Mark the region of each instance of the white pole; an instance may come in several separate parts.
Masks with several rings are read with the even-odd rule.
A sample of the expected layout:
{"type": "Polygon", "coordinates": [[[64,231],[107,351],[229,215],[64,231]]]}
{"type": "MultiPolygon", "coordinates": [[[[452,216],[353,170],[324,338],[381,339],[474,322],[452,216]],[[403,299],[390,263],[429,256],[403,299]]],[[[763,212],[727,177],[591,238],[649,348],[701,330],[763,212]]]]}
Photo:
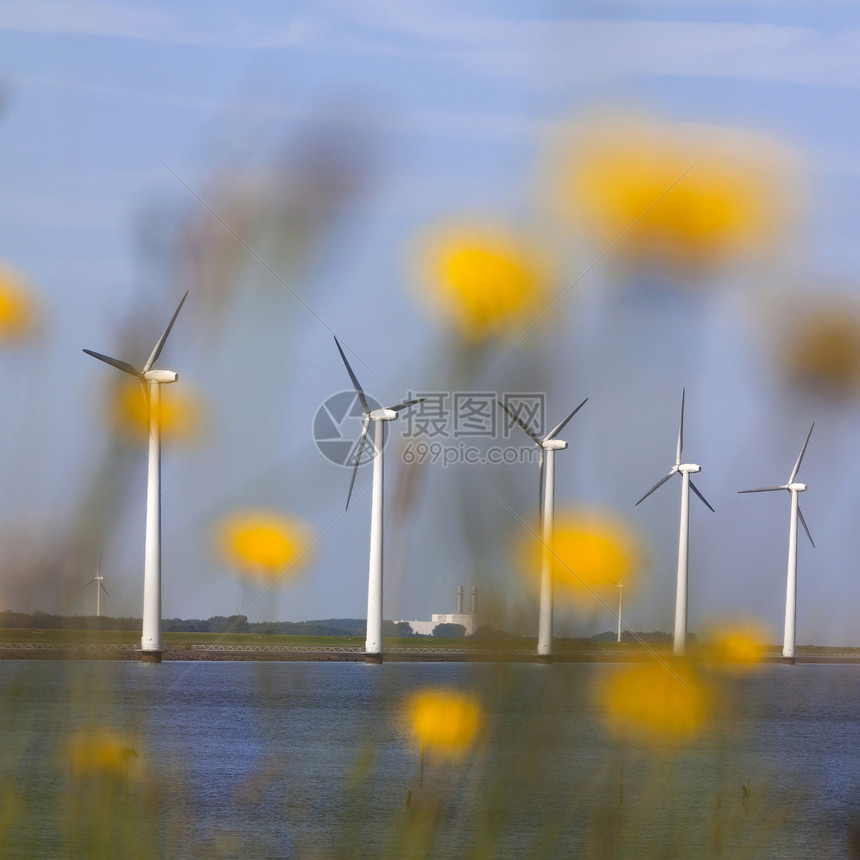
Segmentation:
{"type": "Polygon", "coordinates": [[[617,630],[617,643],[621,643],[622,625],[622,594],[623,584],[618,584],[618,607],[617,630]]]}
{"type": "Polygon", "coordinates": [[[144,589],[141,650],[145,652],[156,652],[160,656],[162,648],[161,639],[161,508],[160,489],[161,467],[161,416],[160,383],[149,381],[149,434],[144,576],[144,589]]]}
{"type": "Polygon", "coordinates": [[[690,476],[686,470],[682,470],[682,485],[679,538],[674,637],[674,654],[681,657],[685,654],[687,631],[687,595],[688,561],[689,517],[689,488],[690,476]]]}
{"type": "Polygon", "coordinates": [[[381,661],[383,649],[382,637],[383,585],[383,447],[384,420],[374,420],[374,450],[371,513],[367,622],[365,651],[367,655],[376,655],[381,661]]]}
{"type": "Polygon", "coordinates": [[[783,658],[794,660],[795,656],[796,608],[796,581],[797,547],[798,495],[796,490],[790,490],[791,500],[791,511],[787,573],[786,609],[785,616],[783,658]]]}
{"type": "Polygon", "coordinates": [[[543,513],[542,520],[542,558],[540,600],[538,646],[537,652],[540,657],[552,658],[553,619],[552,555],[550,549],[552,543],[554,516],[554,458],[555,452],[551,447],[545,450],[546,462],[543,513]]]}
{"type": "Polygon", "coordinates": [[[96,582],[97,588],[97,618],[101,617],[100,616],[100,601],[101,583],[101,579],[97,578],[96,582]]]}

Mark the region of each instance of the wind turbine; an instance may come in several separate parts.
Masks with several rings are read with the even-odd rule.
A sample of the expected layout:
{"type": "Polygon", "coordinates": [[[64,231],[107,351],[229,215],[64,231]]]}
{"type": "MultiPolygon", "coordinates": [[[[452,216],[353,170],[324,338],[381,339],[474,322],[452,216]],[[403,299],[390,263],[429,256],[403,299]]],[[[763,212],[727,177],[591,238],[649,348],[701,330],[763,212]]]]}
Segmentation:
{"type": "Polygon", "coordinates": [[[104,578],[100,572],[102,557],[101,552],[100,555],[97,570],[97,574],[83,586],[81,590],[85,589],[91,584],[95,582],[97,584],[96,593],[96,600],[97,618],[100,617],[100,595],[103,590],[109,597],[109,593],[103,583],[104,578]]]}
{"type": "Polygon", "coordinates": [[[553,613],[552,552],[551,547],[554,522],[555,451],[567,449],[568,443],[556,437],[587,401],[587,397],[562,421],[545,436],[541,438],[524,422],[500,401],[499,405],[524,431],[539,448],[539,527],[541,536],[542,548],[538,643],[537,654],[543,662],[552,662],[553,613]]]}
{"type": "Polygon", "coordinates": [[[682,481],[676,594],[674,638],[674,655],[683,656],[686,649],[687,627],[687,606],[689,523],[689,490],[691,489],[713,513],[712,507],[692,482],[690,475],[701,470],[701,466],[690,463],[682,463],[685,392],[685,388],[682,392],[681,411],[675,463],[668,473],[637,501],[637,506],[673,476],[681,473],[682,481]]]}
{"type": "Polygon", "coordinates": [[[808,485],[795,481],[814,426],[813,422],[787,483],[780,486],[771,486],[738,491],[742,493],[767,492],[781,490],[786,490],[790,493],[791,505],[787,575],[786,607],[785,614],[783,662],[795,664],[796,602],[797,540],[797,522],[800,521],[813,547],[815,546],[810,532],[799,506],[798,494],[806,490],[808,485]]]}
{"type": "Polygon", "coordinates": [[[398,413],[426,399],[422,398],[406,401],[390,407],[371,409],[365,394],[352,369],[339,342],[335,336],[336,344],[363,410],[363,424],[352,473],[346,505],[348,508],[371,420],[374,424],[374,440],[369,562],[367,622],[365,650],[365,661],[371,663],[381,663],[383,659],[382,622],[383,590],[383,461],[384,423],[397,418],[398,413]]]}
{"type": "Polygon", "coordinates": [[[127,362],[86,349],[84,352],[138,379],[142,384],[148,405],[148,462],[143,599],[141,657],[145,662],[161,662],[162,649],[161,634],[161,399],[160,386],[178,381],[178,372],[154,368],[154,364],[158,360],[167,338],[187,297],[186,292],[142,369],[138,370],[127,362]]]}
{"type": "Polygon", "coordinates": [[[616,584],[618,595],[617,629],[617,643],[621,643],[622,639],[622,592],[624,585],[625,574],[616,584]]]}

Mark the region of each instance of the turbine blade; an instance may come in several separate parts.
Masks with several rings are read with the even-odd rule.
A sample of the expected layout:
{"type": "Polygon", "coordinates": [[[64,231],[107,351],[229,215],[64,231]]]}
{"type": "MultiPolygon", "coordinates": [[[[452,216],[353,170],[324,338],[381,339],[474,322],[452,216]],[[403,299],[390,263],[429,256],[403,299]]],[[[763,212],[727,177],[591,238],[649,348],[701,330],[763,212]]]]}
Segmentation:
{"type": "Polygon", "coordinates": [[[814,549],[815,545],[805,519],[799,506],[797,510],[798,513],[798,517],[814,549]]]}
{"type": "Polygon", "coordinates": [[[421,398],[405,401],[394,406],[388,407],[393,411],[398,413],[403,410],[420,403],[425,401],[427,398],[422,396],[421,398]]]}
{"type": "Polygon", "coordinates": [[[334,338],[339,351],[360,402],[365,412],[371,412],[364,392],[359,383],[336,336],[334,338]]]}
{"type": "Polygon", "coordinates": [[[83,590],[95,581],[97,581],[95,579],[91,579],[80,588],[79,590],[83,590]]]}
{"type": "Polygon", "coordinates": [[[812,431],[814,428],[814,421],[808,434],[790,477],[787,483],[789,484],[793,483],[798,472],[807,447],[812,431]]]}
{"type": "Polygon", "coordinates": [[[715,512],[713,508],[697,488],[694,483],[690,480],[689,485],[693,491],[706,506],[713,512],[715,512]]]}
{"type": "Polygon", "coordinates": [[[371,420],[369,414],[365,416],[354,465],[351,478],[345,510],[347,510],[350,502],[356,477],[367,435],[369,426],[371,420]]]}
{"type": "Polygon", "coordinates": [[[109,596],[109,593],[105,586],[101,583],[99,583],[102,590],[109,596]]]}
{"type": "Polygon", "coordinates": [[[644,500],[673,476],[678,469],[674,468],[658,482],[636,502],[636,505],[640,504],[644,500]]]}
{"type": "Polygon", "coordinates": [[[100,554],[97,568],[97,572],[96,576],[100,576],[100,571],[103,553],[104,552],[100,552],[100,554]]]}
{"type": "Polygon", "coordinates": [[[498,404],[526,433],[538,446],[541,446],[541,440],[537,436],[520,418],[504,405],[501,401],[497,400],[498,404]]]}
{"type": "Polygon", "coordinates": [[[676,453],[676,466],[681,465],[681,460],[683,448],[683,432],[684,418],[685,396],[685,387],[682,391],[682,400],[680,417],[679,430],[676,453]]]}
{"type": "Polygon", "coordinates": [[[143,379],[143,374],[128,363],[88,349],[82,349],[85,353],[118,369],[141,380],[143,379]]]}
{"type": "Polygon", "coordinates": [[[188,295],[188,291],[186,291],[166,328],[157,342],[148,360],[144,366],[142,372],[145,373],[150,370],[160,355],[167,338],[184,303],[188,295]]]}
{"type": "Polygon", "coordinates": [[[737,492],[741,494],[773,491],[782,490],[786,490],[788,486],[782,485],[784,486],[769,486],[751,489],[746,489],[737,492]]]}
{"type": "Polygon", "coordinates": [[[584,399],[567,417],[545,436],[543,441],[547,441],[555,438],[580,409],[583,407],[589,398],[584,399]]]}

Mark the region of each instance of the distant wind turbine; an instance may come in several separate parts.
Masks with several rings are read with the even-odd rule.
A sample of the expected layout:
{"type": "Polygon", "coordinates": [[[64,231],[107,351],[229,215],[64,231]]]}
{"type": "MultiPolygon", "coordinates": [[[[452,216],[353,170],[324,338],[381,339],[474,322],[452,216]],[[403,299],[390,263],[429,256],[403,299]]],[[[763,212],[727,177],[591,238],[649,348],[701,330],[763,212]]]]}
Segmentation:
{"type": "Polygon", "coordinates": [[[568,443],[556,437],[587,401],[586,397],[569,415],[541,439],[532,429],[500,401],[497,401],[503,410],[519,425],[539,448],[539,526],[542,544],[542,553],[538,645],[537,651],[539,658],[546,662],[552,661],[553,624],[553,607],[552,554],[551,549],[554,521],[555,451],[567,449],[568,443]]]}
{"type": "Polygon", "coordinates": [[[698,464],[682,463],[685,393],[685,388],[682,392],[681,412],[675,463],[668,473],[637,501],[637,506],[673,476],[679,473],[682,477],[682,484],[675,613],[674,644],[674,655],[679,656],[685,655],[687,632],[687,607],[689,524],[689,490],[691,489],[710,510],[715,511],[689,478],[692,473],[697,473],[702,469],[698,464]]]}
{"type": "Polygon", "coordinates": [[[383,599],[383,460],[384,423],[397,418],[398,413],[426,399],[422,398],[402,402],[390,407],[371,409],[365,394],[352,369],[339,342],[335,336],[336,344],[363,410],[363,424],[352,473],[346,504],[348,508],[371,420],[374,424],[374,440],[369,562],[367,622],[365,650],[365,662],[381,663],[383,659],[382,625],[383,599]]]}
{"type": "Polygon", "coordinates": [[[104,576],[102,576],[100,571],[102,558],[102,554],[100,553],[97,570],[97,574],[84,585],[81,590],[86,588],[93,583],[97,583],[96,594],[96,613],[97,617],[100,617],[100,595],[103,590],[109,597],[109,592],[103,584],[104,576]]]}
{"type": "Polygon", "coordinates": [[[797,475],[814,427],[813,423],[786,484],[778,486],[771,486],[738,491],[742,493],[767,492],[781,490],[789,491],[791,502],[786,600],[784,635],[783,662],[795,664],[796,602],[797,560],[797,523],[799,519],[814,549],[814,542],[799,505],[798,494],[806,490],[808,485],[794,481],[797,475]]]}
{"type": "Polygon", "coordinates": [[[139,370],[127,362],[87,349],[84,352],[140,380],[147,398],[149,431],[144,573],[144,587],[141,650],[142,659],[149,662],[161,662],[162,649],[161,632],[161,423],[161,385],[178,381],[178,373],[168,370],[156,369],[154,365],[161,353],[167,338],[187,297],[186,292],[143,367],[139,370]]]}
{"type": "Polygon", "coordinates": [[[627,576],[623,576],[616,584],[618,595],[617,629],[617,643],[621,643],[622,639],[622,592],[624,585],[624,580],[627,576]]]}

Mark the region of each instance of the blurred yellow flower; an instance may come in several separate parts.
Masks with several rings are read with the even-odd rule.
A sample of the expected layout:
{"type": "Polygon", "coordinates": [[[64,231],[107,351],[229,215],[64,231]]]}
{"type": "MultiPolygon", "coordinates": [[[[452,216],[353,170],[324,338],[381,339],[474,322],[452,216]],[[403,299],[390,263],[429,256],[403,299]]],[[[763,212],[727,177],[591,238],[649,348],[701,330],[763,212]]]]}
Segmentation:
{"type": "Polygon", "coordinates": [[[36,304],[33,294],[24,277],[13,269],[0,262],[0,342],[22,340],[33,334],[36,321],[36,304]]]}
{"type": "Polygon", "coordinates": [[[775,239],[782,221],[791,208],[788,192],[792,185],[782,153],[773,142],[764,142],[751,134],[725,128],[616,119],[583,127],[553,179],[553,194],[559,206],[595,233],[603,248],[624,237],[614,253],[635,259],[670,264],[707,264],[761,248],[775,239]]]}
{"type": "MultiPolygon", "coordinates": [[[[605,598],[623,578],[626,587],[631,581],[629,575],[640,567],[641,552],[634,531],[616,517],[592,511],[570,511],[556,514],[553,538],[550,548],[552,552],[552,578],[555,591],[559,599],[582,605],[593,605],[593,591],[605,598]]],[[[529,534],[521,542],[517,553],[523,574],[536,588],[539,584],[543,545],[535,535],[529,534]]]]}
{"type": "Polygon", "coordinates": [[[705,636],[705,641],[712,644],[714,658],[724,667],[734,670],[746,671],[760,664],[768,638],[767,631],[760,625],[754,622],[747,622],[739,624],[715,626],[705,636]]]}
{"type": "Polygon", "coordinates": [[[414,262],[421,300],[453,327],[466,343],[477,343],[496,336],[510,334],[531,324],[546,308],[550,294],[551,272],[547,259],[537,245],[525,237],[505,228],[485,222],[464,222],[435,227],[426,231],[419,240],[414,262]]]}
{"type": "Polygon", "coordinates": [[[709,708],[710,694],[703,682],[695,676],[689,664],[673,659],[669,664],[659,663],[638,664],[625,667],[608,667],[608,672],[595,686],[595,696],[609,729],[626,736],[632,734],[649,743],[670,744],[684,741],[694,736],[702,727],[709,708]]]}
{"type": "MultiPolygon", "coordinates": [[[[117,376],[111,383],[108,395],[107,410],[109,423],[115,431],[136,440],[147,437],[149,430],[149,410],[148,399],[141,384],[132,377],[117,376]]],[[[185,384],[181,386],[161,385],[160,411],[160,426],[163,437],[172,442],[186,442],[197,438],[202,424],[203,402],[200,396],[185,384]]]]}
{"type": "Polygon", "coordinates": [[[828,299],[816,296],[815,301],[806,302],[786,319],[781,317],[776,342],[779,358],[790,382],[813,391],[839,395],[852,395],[860,391],[860,307],[855,300],[839,297],[828,299]]]}
{"type": "Polygon", "coordinates": [[[483,707],[476,696],[453,689],[428,688],[414,693],[405,701],[404,714],[409,731],[416,740],[443,757],[460,759],[476,741],[484,722],[483,707]]]}
{"type": "Polygon", "coordinates": [[[138,776],[141,770],[136,766],[132,772],[128,765],[129,758],[138,758],[138,753],[134,748],[135,744],[129,737],[123,736],[106,729],[100,729],[91,731],[81,731],[74,734],[67,740],[64,752],[73,774],[79,777],[90,774],[121,777],[138,776]]]}
{"type": "Polygon", "coordinates": [[[307,554],[312,542],[312,532],[309,526],[301,520],[272,510],[258,509],[234,514],[222,520],[217,527],[217,540],[222,557],[244,575],[251,574],[266,579],[276,579],[289,570],[296,573],[307,560],[307,554]]]}

